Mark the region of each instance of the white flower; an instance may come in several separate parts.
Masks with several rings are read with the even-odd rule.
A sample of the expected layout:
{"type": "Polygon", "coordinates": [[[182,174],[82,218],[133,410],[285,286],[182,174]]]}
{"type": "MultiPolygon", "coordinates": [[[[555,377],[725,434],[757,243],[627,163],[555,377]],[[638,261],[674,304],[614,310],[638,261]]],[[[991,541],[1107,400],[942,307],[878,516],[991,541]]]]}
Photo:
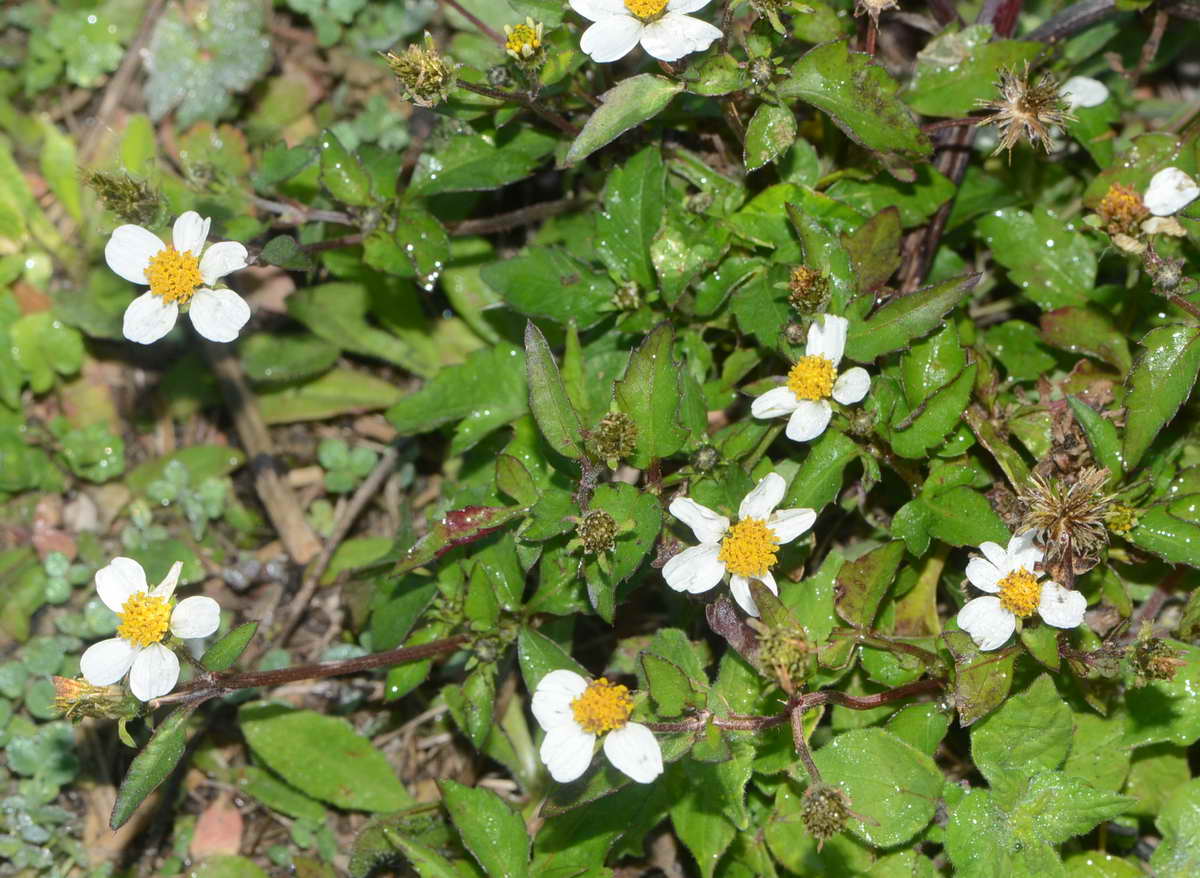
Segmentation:
{"type": "Polygon", "coordinates": [[[836,368],[843,356],[849,321],[839,316],[823,315],[824,323],[815,320],[809,329],[805,356],[792,367],[784,385],[768,391],[754,400],[750,409],[755,418],[769,418],[790,415],[785,432],[788,438],[799,442],[811,441],[822,434],[831,420],[832,410],[829,397],[844,405],[856,403],[866,397],[871,380],[865,369],[855,366],[837,376],[836,368]]]}
{"type": "Polygon", "coordinates": [[[758,579],[777,596],[779,587],[769,569],[774,565],[779,545],[789,543],[811,528],[816,518],[815,510],[805,508],[776,510],[786,491],[785,479],[775,473],[769,473],[745,497],[739,507],[739,521],[731,527],[729,519],[687,497],[677,497],[669,506],[670,513],[689,526],[700,543],[673,556],[661,569],[667,584],[674,590],[696,594],[711,590],[729,572],[731,593],[743,610],[754,617],[759,614],[750,590],[750,579],[758,579]]]}
{"type": "Polygon", "coordinates": [[[710,0],[570,0],[571,7],[579,14],[592,22],[581,38],[580,49],[597,62],[610,62],[622,58],[639,43],[648,54],[662,61],[674,61],[690,53],[702,51],[721,36],[721,31],[713,25],[685,14],[702,9],[710,0]]]}
{"type": "Polygon", "coordinates": [[[1167,216],[1175,214],[1200,196],[1200,185],[1189,175],[1177,167],[1167,167],[1154,174],[1142,199],[1146,207],[1154,216],[1167,216]]]}
{"type": "Polygon", "coordinates": [[[1035,565],[1042,560],[1045,553],[1034,545],[1034,531],[1026,531],[1011,538],[1006,550],[994,542],[985,542],[979,547],[984,557],[972,557],[966,569],[966,576],[973,585],[990,594],[970,600],[958,613],[957,622],[983,651],[994,650],[1005,644],[1015,630],[1017,617],[1029,617],[1036,611],[1048,625],[1065,629],[1074,628],[1082,622],[1087,600],[1077,591],[1067,589],[1052,581],[1038,584],[1038,573],[1033,572],[1035,565]]]}
{"type": "Polygon", "coordinates": [[[209,597],[195,596],[184,599],[172,608],[171,598],[182,570],[182,562],[176,562],[159,585],[150,590],[143,567],[132,559],[119,557],[97,572],[95,580],[99,598],[122,620],[115,637],[96,643],[87,649],[81,659],[81,673],[90,685],[105,686],[118,682],[128,671],[131,692],[142,702],[170,693],[179,679],[179,660],[175,653],[161,643],[168,632],[182,639],[203,638],[215,632],[219,625],[219,604],[209,597]]]}
{"type": "Polygon", "coordinates": [[[1088,108],[1098,106],[1109,98],[1109,90],[1103,83],[1096,79],[1084,76],[1072,76],[1059,89],[1059,94],[1071,110],[1077,107],[1088,108]]]}
{"type": "Polygon", "coordinates": [[[569,670],[553,670],[540,680],[532,697],[531,707],[535,717],[546,733],[539,753],[554,780],[567,783],[579,778],[589,767],[597,735],[604,735],[603,751],[615,767],[638,783],[650,783],[663,772],[661,748],[649,727],[628,720],[632,710],[632,700],[626,687],[610,683],[603,677],[589,683],[585,678],[569,670]]]}
{"type": "Polygon", "coordinates": [[[150,286],[150,290],[133,301],[125,312],[123,326],[124,337],[137,343],[150,344],[166,335],[174,326],[181,307],[190,314],[193,325],[203,337],[216,342],[232,342],[251,316],[249,306],[238,294],[228,288],[212,289],[212,285],[231,272],[247,267],[248,252],[240,242],[218,242],[203,250],[212,221],[188,210],[177,218],[172,231],[172,243],[166,244],[155,234],[137,225],[127,224],[115,229],[105,248],[106,263],[116,274],[133,283],[150,286]]]}

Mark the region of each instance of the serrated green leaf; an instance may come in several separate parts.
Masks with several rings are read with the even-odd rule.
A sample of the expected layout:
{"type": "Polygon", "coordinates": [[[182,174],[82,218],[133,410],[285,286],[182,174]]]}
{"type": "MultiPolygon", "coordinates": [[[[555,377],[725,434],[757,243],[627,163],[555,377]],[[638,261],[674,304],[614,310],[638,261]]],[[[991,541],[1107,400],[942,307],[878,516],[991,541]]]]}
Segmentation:
{"type": "Polygon", "coordinates": [[[490,790],[467,787],[452,780],[442,780],[439,785],[445,806],[465,845],[489,876],[500,878],[519,878],[528,874],[530,840],[521,817],[490,790]]]}
{"type": "Polygon", "coordinates": [[[1127,469],[1132,470],[1160,432],[1174,417],[1179,408],[1190,394],[1200,368],[1200,328],[1180,325],[1164,325],[1151,330],[1140,341],[1141,349],[1127,379],[1126,424],[1124,439],[1124,461],[1127,469]]]}
{"type": "Polygon", "coordinates": [[[990,779],[997,771],[1012,771],[1033,773],[1041,769],[1056,769],[1062,764],[1071,745],[1073,727],[1071,711],[1057,691],[1051,678],[1044,673],[1026,690],[1008,698],[1000,708],[971,729],[971,750],[974,761],[984,775],[990,779]]]}
{"type": "Polygon", "coordinates": [[[603,193],[604,209],[596,217],[596,250],[610,270],[635,282],[644,290],[654,289],[655,274],[649,251],[663,221],[666,172],[659,148],[653,145],[642,150],[609,174],[603,193]]]}
{"type": "Polygon", "coordinates": [[[624,80],[600,96],[601,104],[591,115],[563,158],[562,165],[569,166],[578,163],[628,130],[651,119],[665,108],[676,94],[683,90],[685,84],[650,74],[639,74],[624,80]]]}
{"type": "Polygon", "coordinates": [[[781,155],[792,145],[797,135],[797,126],[794,113],[790,108],[769,103],[761,103],[751,118],[746,130],[743,159],[747,172],[753,171],[773,161],[781,155]]]}
{"type": "Polygon", "coordinates": [[[637,429],[634,454],[629,458],[636,467],[645,468],[652,460],[667,457],[680,450],[687,438],[687,431],[679,419],[680,388],[679,383],[679,365],[672,355],[673,333],[670,325],[664,323],[655,328],[632,353],[624,375],[615,385],[615,399],[620,409],[631,418],[637,429]]]}
{"type": "Polygon", "coordinates": [[[846,345],[846,356],[858,362],[869,362],[882,354],[901,349],[940,326],[943,316],[967,296],[979,280],[978,273],[962,276],[915,291],[902,297],[894,298],[865,320],[851,320],[846,345]]]}
{"type": "Polygon", "coordinates": [[[1097,273],[1097,259],[1090,241],[1083,233],[1044,208],[1031,212],[1013,208],[1001,208],[982,217],[975,228],[991,248],[994,258],[1008,269],[1010,279],[1026,296],[1046,311],[1069,306],[1082,307],[1088,303],[1087,291],[1094,287],[1097,273]],[[1031,259],[1030,253],[1037,253],[1039,258],[1031,259]]]}
{"type": "Polygon", "coordinates": [[[881,601],[892,583],[904,554],[904,544],[899,541],[892,541],[865,554],[856,560],[845,563],[838,572],[835,606],[839,615],[853,626],[871,629],[881,601]]]}
{"type": "Polygon", "coordinates": [[[320,182],[333,197],[346,204],[354,206],[366,206],[373,202],[370,184],[370,179],[358,158],[344,147],[334,132],[328,129],[321,133],[318,144],[320,160],[320,182]]]}
{"type": "Polygon", "coordinates": [[[544,336],[531,320],[526,326],[524,340],[525,345],[527,378],[530,396],[529,407],[545,439],[553,449],[571,459],[579,459],[583,454],[582,426],[578,414],[568,397],[560,372],[544,336]]]}

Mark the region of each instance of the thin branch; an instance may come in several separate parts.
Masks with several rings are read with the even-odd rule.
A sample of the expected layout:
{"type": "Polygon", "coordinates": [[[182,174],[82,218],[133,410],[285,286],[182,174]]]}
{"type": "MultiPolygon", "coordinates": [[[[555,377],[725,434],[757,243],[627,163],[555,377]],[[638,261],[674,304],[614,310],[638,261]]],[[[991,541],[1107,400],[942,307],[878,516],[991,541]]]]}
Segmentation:
{"type": "Polygon", "coordinates": [[[505,37],[485,23],[473,13],[455,0],[442,0],[445,4],[453,9],[469,21],[485,35],[502,46],[506,43],[505,37]]]}
{"type": "Polygon", "coordinates": [[[558,113],[546,107],[531,97],[517,92],[508,92],[473,83],[463,79],[458,79],[457,86],[482,96],[523,106],[572,137],[578,136],[580,130],[558,113]]]}
{"type": "Polygon", "coordinates": [[[292,204],[269,200],[256,196],[251,199],[255,207],[278,215],[282,223],[289,225],[301,225],[307,222],[330,222],[342,225],[353,226],[357,224],[355,218],[345,212],[314,209],[301,204],[292,204]]]}
{"type": "Polygon", "coordinates": [[[489,217],[465,220],[451,225],[447,228],[448,233],[453,236],[483,235],[494,234],[530,224],[580,208],[586,202],[573,198],[567,198],[558,200],[543,202],[489,217]]]}
{"type": "Polygon", "coordinates": [[[798,704],[790,712],[790,717],[795,749],[813,784],[822,783],[822,777],[813,759],[808,745],[804,727],[804,708],[798,704]]]}

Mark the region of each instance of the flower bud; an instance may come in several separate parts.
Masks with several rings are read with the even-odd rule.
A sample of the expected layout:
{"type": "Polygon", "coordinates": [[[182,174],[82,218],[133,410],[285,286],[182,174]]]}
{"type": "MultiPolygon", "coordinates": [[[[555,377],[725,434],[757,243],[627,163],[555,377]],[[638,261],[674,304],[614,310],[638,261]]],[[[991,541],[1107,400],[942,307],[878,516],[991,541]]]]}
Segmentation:
{"type": "Polygon", "coordinates": [[[577,525],[577,534],[583,546],[585,553],[594,555],[610,551],[614,548],[617,531],[617,523],[610,514],[603,510],[591,510],[584,515],[577,525]]]}
{"type": "Polygon", "coordinates": [[[630,417],[623,412],[616,411],[605,414],[591,432],[589,438],[592,453],[599,459],[612,462],[629,457],[635,449],[637,428],[630,417]]]}
{"type": "Polygon", "coordinates": [[[129,223],[140,225],[154,225],[162,204],[162,199],[159,192],[144,182],[136,180],[124,173],[83,170],[82,183],[94,191],[105,208],[129,223]]]}
{"type": "Polygon", "coordinates": [[[55,708],[66,718],[76,722],[85,717],[93,717],[111,720],[132,719],[141,715],[143,707],[137,699],[120,687],[110,686],[94,686],[81,679],[75,679],[53,676],[52,681],[56,693],[55,708]]]}
{"type": "Polygon", "coordinates": [[[822,782],[818,782],[811,785],[804,793],[802,805],[802,820],[809,834],[815,838],[820,845],[844,829],[851,814],[849,797],[838,787],[822,782]]]}
{"type": "Polygon", "coordinates": [[[721,456],[717,449],[710,445],[704,445],[695,452],[692,456],[691,462],[693,467],[699,472],[704,473],[712,471],[720,462],[721,456]]]}
{"type": "Polygon", "coordinates": [[[545,61],[545,52],[543,44],[543,24],[527,17],[525,23],[514,26],[504,25],[506,39],[505,48],[507,54],[523,68],[530,70],[540,67],[545,61]]]}
{"type": "Polygon", "coordinates": [[[830,283],[827,274],[804,265],[793,267],[788,281],[789,295],[789,303],[802,314],[809,315],[824,311],[829,302],[830,292],[830,283]]]}
{"type": "Polygon", "coordinates": [[[400,85],[402,97],[421,107],[431,108],[446,99],[457,80],[456,72],[457,66],[443,58],[437,50],[431,35],[425,32],[424,47],[414,44],[400,54],[392,52],[385,53],[384,57],[400,85]]]}

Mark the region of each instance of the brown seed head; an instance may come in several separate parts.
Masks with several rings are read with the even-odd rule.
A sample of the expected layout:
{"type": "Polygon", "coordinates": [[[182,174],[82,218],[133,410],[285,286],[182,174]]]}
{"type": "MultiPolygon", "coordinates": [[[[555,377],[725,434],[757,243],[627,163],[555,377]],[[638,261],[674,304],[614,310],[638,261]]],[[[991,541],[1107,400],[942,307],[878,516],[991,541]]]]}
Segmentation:
{"type": "Polygon", "coordinates": [[[1018,141],[1024,138],[1049,152],[1051,147],[1050,128],[1075,119],[1059,92],[1060,84],[1054,75],[1043,72],[1031,83],[1029,67],[1027,62],[1022,74],[1012,70],[1002,70],[997,85],[999,99],[979,101],[977,105],[992,112],[977,121],[977,125],[995,125],[999,132],[999,143],[993,155],[1005,150],[1011,151],[1018,141]]]}

